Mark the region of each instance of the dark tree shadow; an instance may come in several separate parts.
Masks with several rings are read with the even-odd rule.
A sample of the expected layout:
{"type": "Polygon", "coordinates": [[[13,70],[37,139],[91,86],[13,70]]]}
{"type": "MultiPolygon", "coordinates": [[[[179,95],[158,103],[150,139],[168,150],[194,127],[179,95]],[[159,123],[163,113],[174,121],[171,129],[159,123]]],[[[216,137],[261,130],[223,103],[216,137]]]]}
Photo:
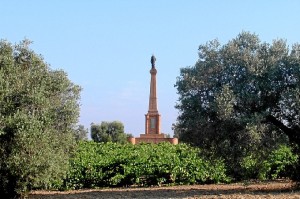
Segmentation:
{"type": "Polygon", "coordinates": [[[192,187],[189,189],[186,188],[182,189],[179,187],[175,188],[173,187],[161,189],[157,188],[149,189],[138,188],[129,190],[125,188],[124,189],[108,190],[102,189],[88,190],[83,192],[77,193],[68,193],[64,192],[51,194],[46,194],[30,195],[29,199],[30,198],[35,199],[77,199],[81,198],[88,199],[102,199],[133,198],[151,198],[155,199],[168,198],[202,198],[200,197],[218,198],[218,196],[223,196],[236,194],[241,195],[251,195],[255,196],[272,195],[287,194],[296,193],[300,194],[300,190],[294,190],[294,188],[290,186],[275,188],[267,189],[269,188],[263,188],[247,186],[241,186],[236,186],[220,188],[216,187],[212,189],[198,187],[194,188],[192,187]]]}

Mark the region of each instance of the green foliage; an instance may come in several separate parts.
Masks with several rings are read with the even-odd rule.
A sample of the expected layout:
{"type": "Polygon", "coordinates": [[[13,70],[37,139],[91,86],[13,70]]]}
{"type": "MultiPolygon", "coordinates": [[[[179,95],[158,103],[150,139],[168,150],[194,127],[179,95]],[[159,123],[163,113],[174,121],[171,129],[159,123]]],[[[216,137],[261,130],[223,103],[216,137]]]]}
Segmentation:
{"type": "Polygon", "coordinates": [[[1,160],[0,165],[0,192],[7,198],[12,198],[19,194],[24,193],[35,188],[47,188],[52,181],[59,181],[64,177],[68,168],[69,156],[72,151],[74,142],[73,135],[73,127],[76,123],[79,115],[79,105],[78,103],[80,88],[72,83],[64,72],[59,70],[51,70],[40,55],[38,55],[29,49],[30,42],[26,40],[17,45],[12,45],[5,41],[0,41],[0,153],[1,160]]]}
{"type": "Polygon", "coordinates": [[[264,162],[263,160],[263,167],[261,168],[261,172],[259,177],[263,179],[275,179],[281,177],[290,177],[292,176],[292,172],[296,169],[296,164],[298,160],[298,155],[294,155],[292,152],[291,148],[284,145],[282,145],[276,150],[272,151],[272,152],[264,162]]]}
{"type": "Polygon", "coordinates": [[[118,121],[114,121],[112,122],[101,122],[101,124],[99,125],[92,123],[91,126],[91,135],[92,139],[96,142],[105,142],[103,143],[110,142],[115,142],[125,144],[127,141],[127,136],[124,132],[124,124],[118,121]]]}
{"type": "Polygon", "coordinates": [[[88,133],[88,129],[85,129],[83,125],[78,125],[76,129],[74,131],[75,140],[77,141],[81,140],[85,140],[89,139],[87,137],[88,133]]]}
{"type": "Polygon", "coordinates": [[[244,179],[255,179],[264,180],[282,178],[290,178],[294,174],[293,172],[295,171],[298,159],[298,155],[293,154],[291,147],[284,145],[280,145],[277,149],[273,150],[265,159],[252,155],[246,156],[241,163],[243,170],[243,174],[244,179]]]}
{"type": "Polygon", "coordinates": [[[213,151],[216,154],[224,158],[230,172],[237,180],[242,177],[242,169],[239,163],[251,153],[254,157],[259,156],[263,159],[281,144],[293,143],[300,146],[300,133],[299,116],[300,110],[299,98],[300,90],[300,44],[294,44],[290,49],[283,39],[274,40],[271,44],[260,41],[257,35],[246,32],[243,32],[223,46],[216,39],[199,46],[199,59],[195,66],[182,68],[176,84],[180,100],[176,106],[180,113],[174,128],[176,135],[180,140],[200,147],[209,152],[213,151]]]}
{"type": "Polygon", "coordinates": [[[113,186],[119,186],[138,185],[143,186],[169,184],[187,184],[221,182],[226,182],[229,180],[225,174],[225,168],[224,164],[221,160],[209,161],[199,155],[199,149],[191,147],[185,144],[173,145],[169,143],[151,144],[143,144],[137,145],[113,143],[80,142],[76,154],[71,160],[71,168],[64,183],[63,189],[74,189],[113,186]]]}

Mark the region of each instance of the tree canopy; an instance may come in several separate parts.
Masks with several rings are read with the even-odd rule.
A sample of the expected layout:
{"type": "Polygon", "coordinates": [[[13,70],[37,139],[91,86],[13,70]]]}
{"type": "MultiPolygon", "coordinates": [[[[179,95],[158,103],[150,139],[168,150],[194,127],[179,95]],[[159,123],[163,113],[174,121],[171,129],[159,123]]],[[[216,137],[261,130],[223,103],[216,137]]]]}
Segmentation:
{"type": "Polygon", "coordinates": [[[108,122],[103,121],[100,125],[92,123],[91,126],[91,135],[92,139],[96,142],[109,142],[126,143],[127,141],[127,136],[124,132],[124,127],[123,123],[118,121],[108,122]]]}
{"type": "Polygon", "coordinates": [[[182,68],[176,84],[179,96],[178,104],[176,106],[180,113],[175,127],[175,131],[180,140],[194,144],[221,154],[231,163],[240,163],[240,158],[254,151],[266,153],[283,142],[288,141],[296,146],[300,146],[300,128],[299,124],[300,104],[300,44],[293,44],[290,48],[284,39],[276,39],[271,43],[261,42],[257,35],[247,32],[243,32],[223,46],[216,39],[199,46],[199,59],[194,66],[182,68]]]}
{"type": "Polygon", "coordinates": [[[88,138],[88,129],[85,129],[84,125],[78,125],[74,132],[75,140],[78,141],[83,140],[87,140],[88,138]]]}
{"type": "Polygon", "coordinates": [[[46,188],[49,183],[62,178],[65,174],[68,167],[69,156],[72,151],[74,143],[74,128],[77,122],[79,115],[79,98],[81,88],[70,81],[64,71],[50,69],[47,63],[43,60],[42,56],[37,54],[29,48],[30,42],[26,40],[15,45],[1,39],[0,44],[0,153],[1,160],[0,165],[0,192],[7,198],[13,197],[17,194],[25,192],[33,188],[46,188]]]}

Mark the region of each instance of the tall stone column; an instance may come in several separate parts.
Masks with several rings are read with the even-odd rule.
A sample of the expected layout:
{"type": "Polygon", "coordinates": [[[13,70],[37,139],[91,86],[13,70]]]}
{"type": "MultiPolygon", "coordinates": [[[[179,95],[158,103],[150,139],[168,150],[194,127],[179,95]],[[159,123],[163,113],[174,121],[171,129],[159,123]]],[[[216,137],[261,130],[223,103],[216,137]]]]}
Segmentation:
{"type": "Polygon", "coordinates": [[[155,67],[155,63],[156,59],[154,55],[152,55],[151,60],[151,62],[152,66],[150,71],[151,77],[150,86],[149,105],[148,112],[145,116],[145,133],[148,134],[160,134],[160,115],[158,111],[157,104],[156,84],[156,77],[157,71],[155,67]]]}
{"type": "Polygon", "coordinates": [[[140,137],[132,138],[128,138],[128,141],[133,144],[146,143],[152,143],[169,142],[172,144],[178,144],[178,139],[176,138],[166,138],[166,135],[163,133],[161,133],[161,118],[159,112],[158,112],[156,88],[156,77],[157,71],[155,67],[155,63],[156,59],[153,54],[151,58],[151,62],[152,66],[150,71],[151,77],[150,84],[150,88],[149,103],[148,112],[145,116],[145,134],[140,134],[140,137]]]}
{"type": "Polygon", "coordinates": [[[157,69],[156,71],[155,67],[152,67],[150,71],[151,77],[150,87],[149,104],[148,112],[154,113],[158,113],[157,104],[156,86],[156,79],[157,69]]]}

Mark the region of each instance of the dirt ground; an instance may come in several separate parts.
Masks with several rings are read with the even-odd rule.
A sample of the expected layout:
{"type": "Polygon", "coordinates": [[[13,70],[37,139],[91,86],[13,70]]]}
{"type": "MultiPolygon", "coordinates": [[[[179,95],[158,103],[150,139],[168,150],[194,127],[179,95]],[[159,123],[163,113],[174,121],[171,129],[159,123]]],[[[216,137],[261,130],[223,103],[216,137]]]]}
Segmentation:
{"type": "Polygon", "coordinates": [[[206,198],[239,199],[243,199],[248,198],[252,199],[256,198],[279,199],[291,198],[296,199],[300,199],[300,190],[295,188],[295,184],[290,181],[273,181],[271,182],[247,183],[208,185],[177,186],[167,187],[160,187],[138,188],[113,188],[85,190],[67,191],[62,192],[56,191],[34,191],[29,196],[30,199],[110,199],[133,198],[140,199],[144,198],[159,199],[195,199],[206,198]]]}

